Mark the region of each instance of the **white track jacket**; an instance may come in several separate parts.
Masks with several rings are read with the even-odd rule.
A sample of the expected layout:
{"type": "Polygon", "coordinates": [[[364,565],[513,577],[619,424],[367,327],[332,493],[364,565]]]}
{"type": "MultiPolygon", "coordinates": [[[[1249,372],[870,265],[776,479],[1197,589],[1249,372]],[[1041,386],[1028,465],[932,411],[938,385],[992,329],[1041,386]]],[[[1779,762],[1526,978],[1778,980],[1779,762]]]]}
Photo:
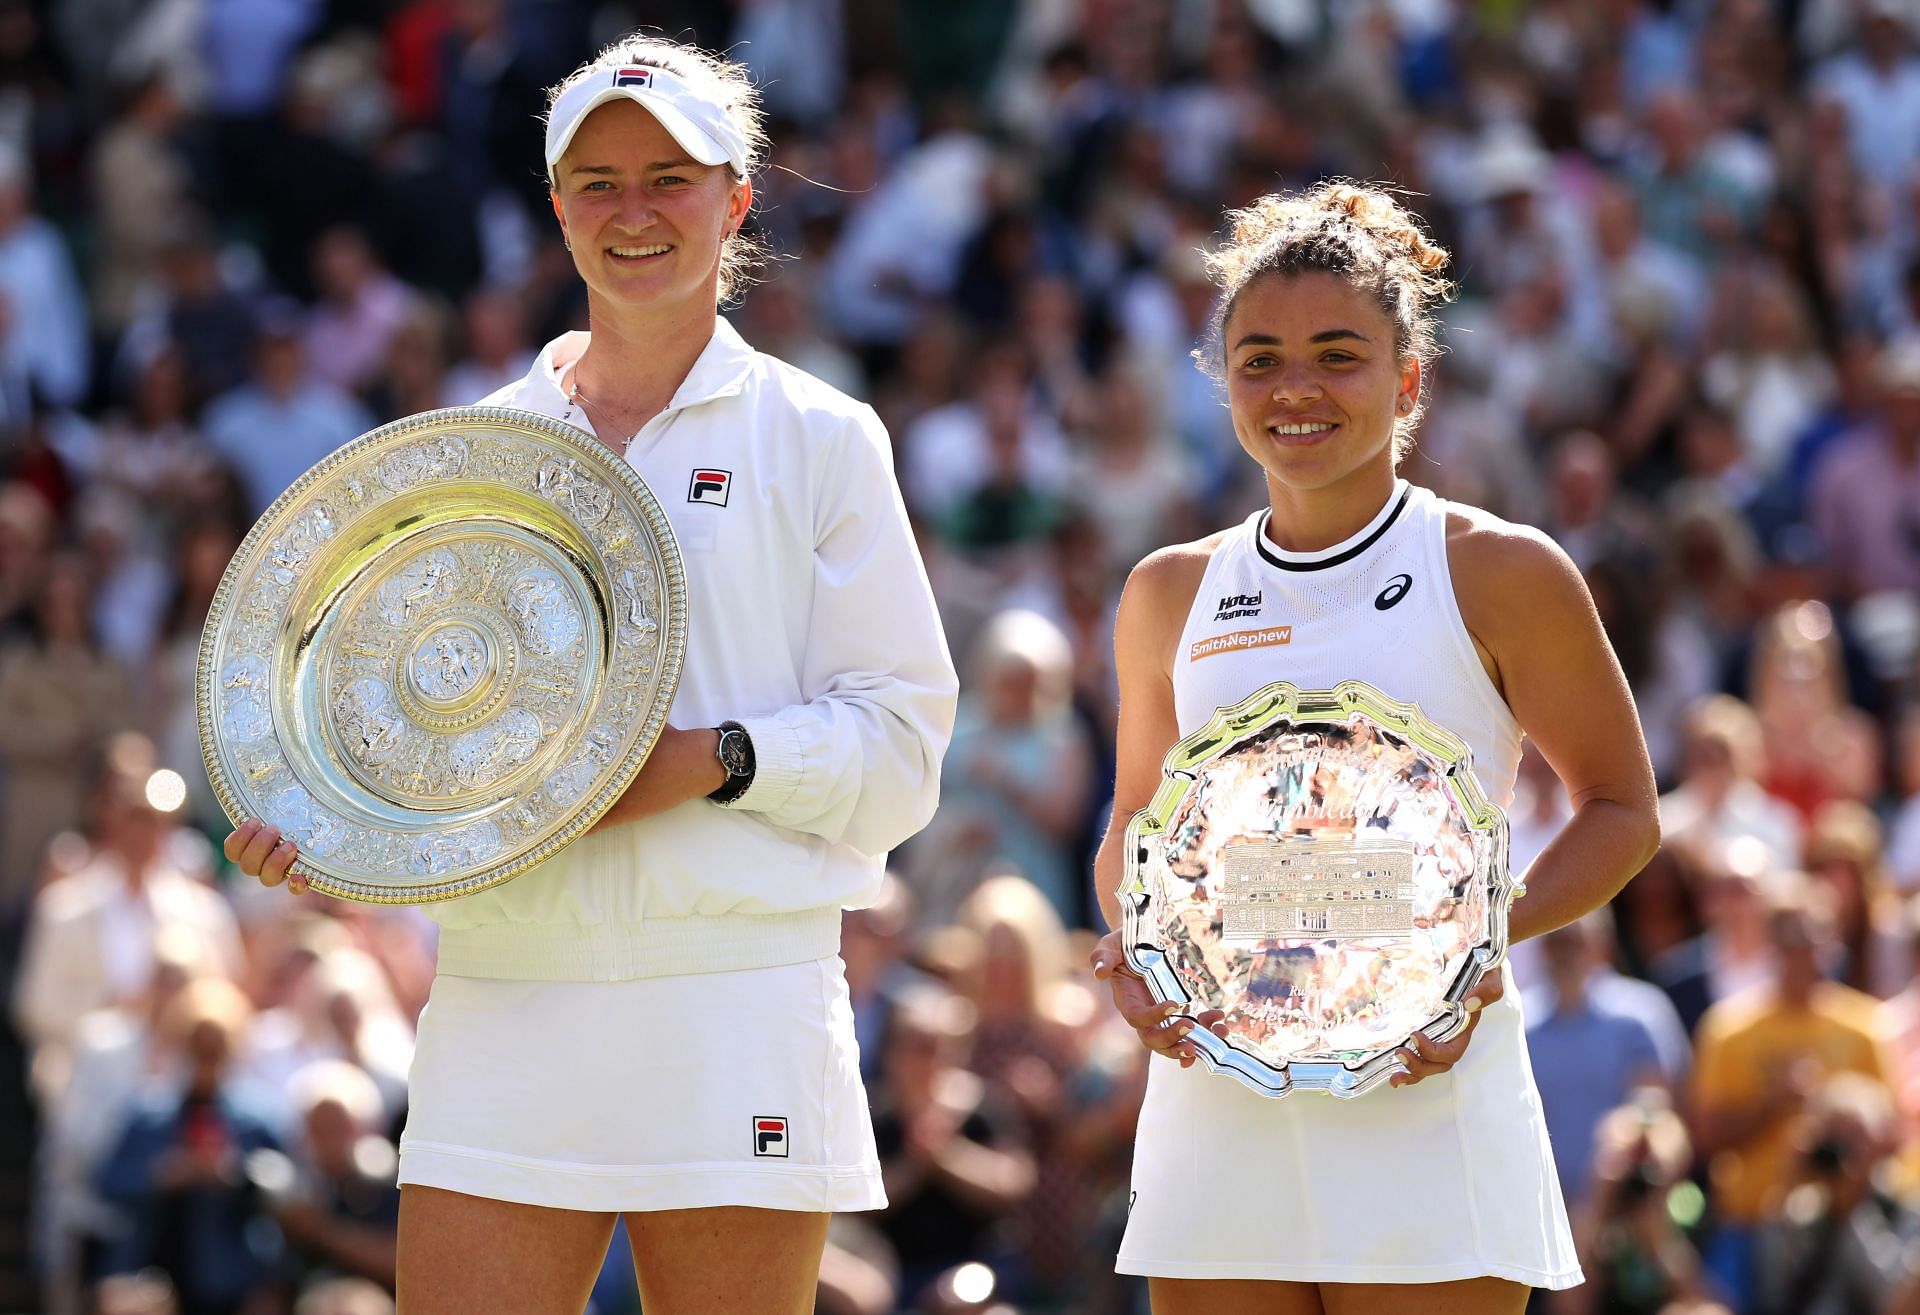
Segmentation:
{"type": "MultiPolygon", "coordinates": [[[[598,981],[773,966],[837,953],[841,908],[867,904],[877,892],[886,853],[925,825],[938,802],[939,766],[952,730],[957,680],[892,469],[889,438],[871,408],[744,342],[724,318],[671,403],[634,438],[628,456],[670,519],[685,561],[690,625],[684,665],[668,721],[683,729],[739,720],[751,734],[758,762],[753,786],[729,807],[695,799],[663,814],[587,834],[542,865],[488,891],[426,907],[440,927],[440,972],[493,978],[598,981]]],[[[526,377],[482,400],[585,424],[562,393],[552,359],[562,339],[546,346],[526,377]]]]}

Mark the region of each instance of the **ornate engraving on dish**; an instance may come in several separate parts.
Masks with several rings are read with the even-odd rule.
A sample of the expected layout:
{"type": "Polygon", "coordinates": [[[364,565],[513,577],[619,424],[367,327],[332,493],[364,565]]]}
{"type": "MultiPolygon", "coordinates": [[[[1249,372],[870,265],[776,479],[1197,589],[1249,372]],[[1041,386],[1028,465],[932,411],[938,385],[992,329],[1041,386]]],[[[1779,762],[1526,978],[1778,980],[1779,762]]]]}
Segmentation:
{"type": "Polygon", "coordinates": [[[523,642],[537,654],[552,655],[569,648],[580,639],[583,629],[582,618],[574,607],[565,587],[554,573],[546,569],[534,568],[521,573],[506,587],[505,610],[518,624],[523,642]]]}
{"type": "Polygon", "coordinates": [[[308,508],[294,521],[287,534],[273,543],[269,551],[269,560],[274,568],[274,579],[282,583],[288,583],[303,570],[315,551],[333,537],[336,527],[335,512],[326,502],[317,502],[308,508]]]}
{"type": "Polygon", "coordinates": [[[469,790],[483,789],[497,782],[532,758],[544,738],[544,729],[538,717],[523,708],[513,707],[485,726],[454,738],[447,749],[455,780],[469,790]]]}
{"type": "Polygon", "coordinates": [[[349,444],[298,480],[249,533],[219,586],[203,638],[198,695],[203,748],[216,793],[231,817],[265,816],[301,843],[300,870],[319,891],[374,902],[425,902],[485,888],[535,865],[585,830],[631,781],[661,730],[679,673],[686,635],[684,573],[665,513],[635,473],[590,436],[544,417],[497,408],[462,408],[398,421],[349,444]]]}
{"type": "Polygon", "coordinates": [[[659,628],[654,614],[657,587],[651,574],[644,570],[628,569],[621,571],[619,589],[621,638],[651,648],[659,628]]]}
{"type": "Polygon", "coordinates": [[[562,807],[569,806],[585,796],[596,777],[613,758],[618,746],[618,736],[606,725],[597,725],[587,735],[578,753],[548,780],[546,787],[549,798],[562,807]]]}
{"type": "Polygon", "coordinates": [[[468,445],[460,435],[440,434],[424,441],[408,445],[388,454],[378,465],[378,479],[391,492],[403,492],[425,481],[449,479],[462,473],[468,460],[468,445]]]}
{"type": "Polygon", "coordinates": [[[405,627],[417,612],[423,612],[454,597],[460,578],[459,562],[452,552],[443,548],[435,548],[422,553],[407,562],[380,586],[379,595],[382,617],[390,627],[405,627]]]}
{"type": "Polygon", "coordinates": [[[408,663],[407,672],[414,692],[427,703],[451,708],[468,701],[468,696],[485,690],[485,683],[493,676],[495,664],[491,644],[484,631],[472,624],[453,622],[428,631],[415,644],[408,663]]]}
{"type": "Polygon", "coordinates": [[[556,456],[542,463],[535,484],[541,494],[571,510],[575,518],[584,524],[595,524],[606,518],[614,504],[613,492],[604,484],[587,474],[576,459],[556,456]]]}
{"type": "Polygon", "coordinates": [[[345,825],[339,817],[320,807],[304,789],[296,785],[281,791],[268,800],[268,805],[277,817],[285,819],[281,823],[284,834],[292,837],[300,848],[321,856],[333,853],[344,837],[345,825]]]}
{"type": "Polygon", "coordinates": [[[269,667],[266,658],[256,654],[244,654],[227,663],[221,673],[220,683],[224,729],[231,738],[242,743],[254,743],[272,734],[272,714],[269,699],[269,667]]]}
{"type": "Polygon", "coordinates": [[[1474,778],[1467,746],[1418,712],[1357,681],[1329,691],[1302,691],[1277,683],[1215,717],[1169,752],[1159,792],[1129,825],[1123,903],[1129,959],[1161,999],[1225,1011],[1227,1036],[1191,1033],[1207,1066],[1270,1096],[1304,1089],[1358,1096],[1398,1069],[1393,1051],[1416,1029],[1442,1040],[1465,1024],[1461,999],[1504,955],[1507,905],[1515,889],[1506,868],[1506,822],[1474,778]]]}
{"type": "Polygon", "coordinates": [[[343,689],[335,705],[336,721],[342,739],[355,760],[364,768],[381,768],[393,763],[409,745],[411,727],[399,707],[391,689],[382,681],[369,677],[360,677],[343,689]]]}
{"type": "Polygon", "coordinates": [[[410,870],[420,876],[437,876],[485,864],[502,852],[502,840],[497,827],[490,821],[483,821],[454,831],[420,837],[414,844],[409,865],[410,870]]]}

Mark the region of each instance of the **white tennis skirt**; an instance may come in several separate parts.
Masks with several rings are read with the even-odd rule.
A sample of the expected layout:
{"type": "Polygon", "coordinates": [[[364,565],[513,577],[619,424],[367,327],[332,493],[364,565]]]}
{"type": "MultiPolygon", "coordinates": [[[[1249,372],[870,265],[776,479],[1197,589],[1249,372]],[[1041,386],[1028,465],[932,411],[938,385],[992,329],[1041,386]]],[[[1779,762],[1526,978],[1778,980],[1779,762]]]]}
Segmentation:
{"type": "Polygon", "coordinates": [[[1116,1267],[1121,1272],[1176,1278],[1266,1279],[1303,1282],[1421,1284],[1491,1276],[1549,1290],[1571,1287],[1582,1281],[1527,1053],[1520,1007],[1509,983],[1507,997],[1488,1008],[1461,1062],[1450,1072],[1398,1090],[1382,1086],[1350,1101],[1307,1092],[1276,1099],[1256,1094],[1230,1078],[1155,1056],[1138,1125],[1130,1212],[1116,1267]]]}
{"type": "Polygon", "coordinates": [[[841,960],[833,958],[761,969],[613,982],[554,982],[439,976],[420,1019],[399,1181],[519,1203],[605,1213],[734,1205],[817,1212],[877,1209],[886,1205],[841,960]]]}

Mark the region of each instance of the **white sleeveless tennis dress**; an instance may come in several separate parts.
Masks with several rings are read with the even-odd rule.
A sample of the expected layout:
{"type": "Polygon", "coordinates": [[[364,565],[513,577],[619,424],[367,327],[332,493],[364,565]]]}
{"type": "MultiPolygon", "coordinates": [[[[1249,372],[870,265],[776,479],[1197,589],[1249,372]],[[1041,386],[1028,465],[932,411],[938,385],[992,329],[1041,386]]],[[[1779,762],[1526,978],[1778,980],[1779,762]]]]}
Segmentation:
{"type": "MultiPolygon", "coordinates": [[[[1452,1071],[1406,1088],[1379,1087],[1353,1101],[1302,1092],[1276,1101],[1205,1069],[1154,1059],[1138,1128],[1130,1216],[1116,1266],[1120,1272],[1179,1278],[1226,1278],[1361,1283],[1430,1283],[1489,1276],[1556,1290],[1582,1281],[1526,1047],[1518,994],[1509,982],[1504,999],[1488,1008],[1463,1059],[1452,1071]]],[[[1231,532],[1208,565],[1181,638],[1172,676],[1181,735],[1273,680],[1322,689],[1356,677],[1409,702],[1465,740],[1487,797],[1504,807],[1511,799],[1522,732],[1485,672],[1456,605],[1446,553],[1447,504],[1402,480],[1373,522],[1344,543],[1310,555],[1282,552],[1264,538],[1265,511],[1231,532]]]]}

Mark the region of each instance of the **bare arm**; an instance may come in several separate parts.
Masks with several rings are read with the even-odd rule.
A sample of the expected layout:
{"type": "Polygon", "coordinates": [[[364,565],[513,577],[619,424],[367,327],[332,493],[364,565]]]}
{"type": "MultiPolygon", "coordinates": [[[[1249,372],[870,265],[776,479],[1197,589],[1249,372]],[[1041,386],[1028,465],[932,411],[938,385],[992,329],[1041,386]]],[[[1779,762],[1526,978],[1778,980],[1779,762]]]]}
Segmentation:
{"type": "Polygon", "coordinates": [[[1657,793],[1631,692],[1605,635],[1584,581],[1570,559],[1542,534],[1487,518],[1456,516],[1449,532],[1449,553],[1463,616],[1490,673],[1523,730],[1533,739],[1566,788],[1574,814],[1526,873],[1527,897],[1514,905],[1509,933],[1515,942],[1557,928],[1608,902],[1659,847],[1657,793]]]}
{"type": "Polygon", "coordinates": [[[1211,542],[1156,552],[1140,563],[1130,575],[1120,600],[1115,626],[1115,660],[1119,694],[1114,797],[1109,827],[1095,857],[1094,876],[1101,909],[1109,928],[1119,928],[1122,914],[1116,893],[1123,877],[1124,834],[1134,813],[1148,804],[1157,787],[1165,754],[1180,739],[1171,676],[1172,653],[1212,548],[1211,542]]]}

